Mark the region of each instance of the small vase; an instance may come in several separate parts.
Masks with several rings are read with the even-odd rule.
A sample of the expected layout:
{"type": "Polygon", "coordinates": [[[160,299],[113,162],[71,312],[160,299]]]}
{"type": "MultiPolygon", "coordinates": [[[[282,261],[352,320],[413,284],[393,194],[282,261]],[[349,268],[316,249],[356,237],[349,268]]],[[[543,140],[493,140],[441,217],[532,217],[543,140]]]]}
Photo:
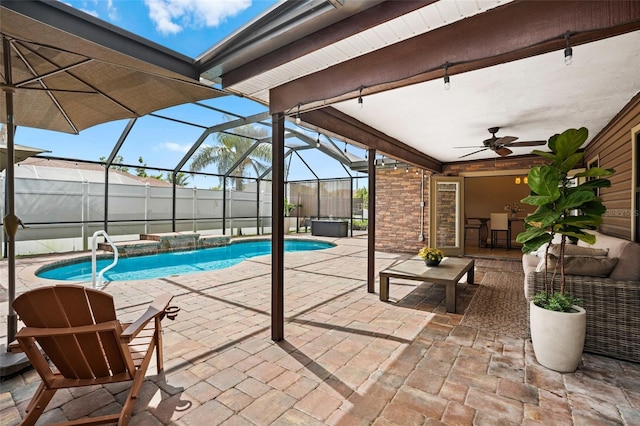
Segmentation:
{"type": "Polygon", "coordinates": [[[442,260],[437,260],[425,259],[425,263],[427,266],[431,266],[434,267],[439,265],[441,261],[442,260]]]}

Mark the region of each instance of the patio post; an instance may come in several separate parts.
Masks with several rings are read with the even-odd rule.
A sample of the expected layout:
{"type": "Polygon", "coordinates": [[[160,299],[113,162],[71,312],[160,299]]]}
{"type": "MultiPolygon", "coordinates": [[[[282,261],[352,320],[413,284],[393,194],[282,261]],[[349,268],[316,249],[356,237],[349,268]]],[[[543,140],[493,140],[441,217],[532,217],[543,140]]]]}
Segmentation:
{"type": "Polygon", "coordinates": [[[376,172],[375,164],[376,150],[374,149],[369,149],[368,156],[368,230],[367,234],[368,238],[368,246],[367,289],[368,293],[375,293],[375,213],[376,215],[375,202],[376,172]]]}
{"type": "Polygon", "coordinates": [[[273,341],[281,341],[284,337],[284,152],[285,148],[284,139],[284,125],[285,119],[283,111],[272,115],[272,235],[272,285],[271,304],[272,308],[271,317],[271,332],[273,341]]]}

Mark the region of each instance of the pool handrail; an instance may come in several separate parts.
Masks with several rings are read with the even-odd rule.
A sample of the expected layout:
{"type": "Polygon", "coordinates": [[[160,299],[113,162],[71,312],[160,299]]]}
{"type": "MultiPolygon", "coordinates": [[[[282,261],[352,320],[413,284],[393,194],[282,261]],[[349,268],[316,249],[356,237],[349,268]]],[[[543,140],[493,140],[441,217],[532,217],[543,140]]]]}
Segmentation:
{"type": "Polygon", "coordinates": [[[94,232],[92,239],[92,285],[94,289],[101,289],[105,286],[102,283],[104,273],[116,266],[118,261],[119,255],[117,247],[105,230],[101,230],[94,232]],[[112,248],[114,255],[114,259],[112,263],[100,271],[96,281],[96,271],[97,267],[96,263],[97,235],[102,235],[112,248]]]}

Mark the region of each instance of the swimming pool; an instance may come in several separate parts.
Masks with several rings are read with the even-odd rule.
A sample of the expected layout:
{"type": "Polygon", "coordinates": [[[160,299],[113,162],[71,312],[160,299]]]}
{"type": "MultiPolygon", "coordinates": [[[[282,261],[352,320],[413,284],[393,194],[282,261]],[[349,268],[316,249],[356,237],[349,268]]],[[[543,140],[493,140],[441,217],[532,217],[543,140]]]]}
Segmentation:
{"type": "MultiPolygon", "coordinates": [[[[151,255],[124,258],[120,258],[117,265],[104,274],[104,281],[117,281],[149,279],[207,271],[230,267],[250,258],[271,253],[271,240],[254,240],[253,241],[235,242],[222,247],[185,251],[180,251],[151,255]]],[[[47,265],[36,272],[37,276],[41,278],[70,281],[92,281],[91,263],[90,259],[86,261],[61,265],[47,265]]],[[[307,240],[285,240],[285,252],[290,252],[318,250],[334,247],[334,244],[324,242],[307,240]]],[[[113,259],[109,258],[97,260],[97,272],[112,263],[113,259]]]]}

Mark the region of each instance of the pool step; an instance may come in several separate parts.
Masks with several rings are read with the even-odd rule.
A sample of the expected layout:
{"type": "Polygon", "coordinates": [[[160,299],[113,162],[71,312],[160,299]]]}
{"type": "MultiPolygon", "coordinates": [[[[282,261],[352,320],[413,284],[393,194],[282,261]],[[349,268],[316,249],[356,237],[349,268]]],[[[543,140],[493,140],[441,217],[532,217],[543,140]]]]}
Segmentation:
{"type": "MultiPolygon", "coordinates": [[[[185,233],[172,232],[168,233],[148,234],[140,234],[140,240],[126,241],[115,242],[120,256],[125,257],[154,254],[165,252],[224,246],[230,242],[230,236],[224,236],[210,235],[202,236],[197,233],[189,232],[185,233]]],[[[107,243],[98,243],[98,250],[113,252],[112,247],[107,243]]]]}
{"type": "MultiPolygon", "coordinates": [[[[146,241],[137,240],[133,241],[128,241],[114,242],[118,250],[119,256],[124,257],[137,256],[142,255],[157,254],[160,250],[160,242],[156,241],[146,241]]],[[[97,249],[110,252],[114,251],[109,243],[98,243],[97,249]]]]}
{"type": "Polygon", "coordinates": [[[217,247],[224,246],[229,244],[231,238],[228,236],[206,235],[208,236],[200,236],[198,243],[198,248],[204,248],[217,247]]]}
{"type": "Polygon", "coordinates": [[[160,244],[160,248],[165,251],[195,249],[197,246],[197,242],[200,238],[200,234],[191,232],[186,233],[176,232],[167,232],[169,233],[147,234],[140,234],[140,240],[145,240],[158,241],[160,244]]]}

